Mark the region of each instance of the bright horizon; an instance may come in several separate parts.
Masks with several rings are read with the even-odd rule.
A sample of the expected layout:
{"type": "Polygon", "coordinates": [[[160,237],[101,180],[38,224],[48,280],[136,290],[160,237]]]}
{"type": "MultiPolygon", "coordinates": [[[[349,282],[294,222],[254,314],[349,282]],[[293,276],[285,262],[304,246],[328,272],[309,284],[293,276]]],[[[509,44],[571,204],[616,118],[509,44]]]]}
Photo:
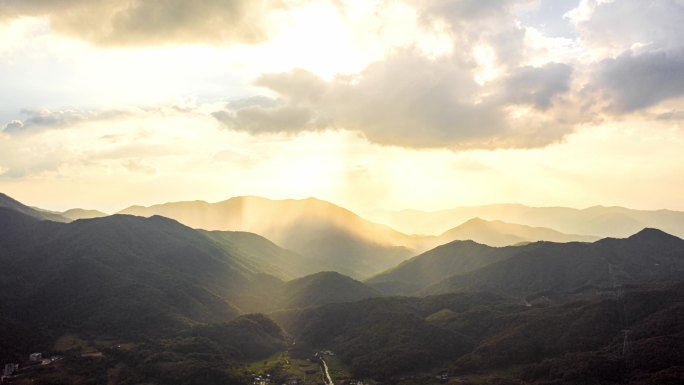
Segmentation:
{"type": "Polygon", "coordinates": [[[192,202],[203,202],[211,204],[219,203],[236,198],[255,197],[274,201],[315,199],[325,201],[337,206],[351,211],[360,216],[375,222],[385,222],[379,214],[385,212],[420,211],[428,213],[460,208],[474,208],[490,206],[519,205],[534,208],[567,208],[579,210],[583,210],[597,207],[610,208],[612,207],[646,211],[657,211],[661,210],[672,211],[683,211],[669,208],[661,208],[653,209],[604,204],[577,207],[553,205],[536,205],[517,202],[497,202],[469,205],[458,205],[426,210],[409,207],[401,208],[385,208],[380,206],[367,208],[368,209],[349,207],[330,200],[312,196],[306,197],[293,197],[273,198],[257,195],[249,194],[229,197],[224,199],[215,200],[193,199],[184,199],[173,201],[142,203],[133,203],[110,210],[100,209],[96,207],[61,206],[51,207],[42,206],[19,199],[15,196],[9,195],[13,198],[30,207],[58,213],[73,209],[97,210],[109,215],[116,214],[129,208],[135,206],[148,207],[169,203],[192,202]]]}
{"type": "Polygon", "coordinates": [[[684,51],[681,42],[684,8],[678,1],[594,0],[446,1],[426,0],[360,0],[212,1],[187,3],[179,10],[170,2],[64,0],[59,2],[0,0],[0,191],[30,205],[58,211],[79,207],[113,213],[130,206],[197,200],[215,202],[246,194],[274,199],[317,197],[363,215],[375,209],[417,209],[426,211],[501,203],[585,208],[598,205],[650,210],[661,209],[684,210],[684,129],[684,51]]]}

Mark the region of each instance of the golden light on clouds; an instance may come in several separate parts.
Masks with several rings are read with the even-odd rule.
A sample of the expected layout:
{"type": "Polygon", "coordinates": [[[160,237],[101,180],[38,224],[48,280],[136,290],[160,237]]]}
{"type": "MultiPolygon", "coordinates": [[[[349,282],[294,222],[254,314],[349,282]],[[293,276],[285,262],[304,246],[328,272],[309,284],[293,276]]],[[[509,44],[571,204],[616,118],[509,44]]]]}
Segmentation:
{"type": "Polygon", "coordinates": [[[684,51],[681,42],[680,8],[660,2],[641,12],[637,0],[590,2],[512,1],[498,7],[475,1],[386,0],[223,2],[211,1],[186,5],[186,17],[172,23],[173,8],[154,3],[160,19],[143,25],[138,18],[152,9],[136,0],[122,2],[65,0],[60,9],[44,2],[30,0],[24,3],[0,2],[0,84],[0,190],[35,205],[61,210],[80,205],[112,211],[129,205],[200,199],[219,201],[235,195],[258,195],[274,198],[320,197],[354,209],[409,208],[432,209],[499,202],[576,206],[614,204],[640,208],[683,208],[680,197],[684,187],[684,172],[679,151],[683,143],[684,51]],[[615,11],[627,18],[632,29],[623,31],[615,26],[615,11]],[[89,14],[94,23],[78,24],[66,12],[89,14]],[[233,25],[212,30],[212,22],[234,21],[233,25]]]}

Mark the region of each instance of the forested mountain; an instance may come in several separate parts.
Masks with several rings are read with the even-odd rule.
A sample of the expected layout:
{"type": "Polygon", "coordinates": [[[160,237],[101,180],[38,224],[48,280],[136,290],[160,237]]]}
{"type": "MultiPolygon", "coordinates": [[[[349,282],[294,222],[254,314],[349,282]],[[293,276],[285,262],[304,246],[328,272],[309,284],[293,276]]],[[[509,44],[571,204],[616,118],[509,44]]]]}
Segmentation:
{"type": "MultiPolygon", "coordinates": [[[[494,247],[467,240],[449,242],[399,264],[363,283],[334,271],[319,272],[322,258],[285,249],[256,233],[194,229],[163,216],[115,215],[63,223],[47,220],[14,200],[6,199],[0,213],[0,360],[17,360],[32,351],[51,351],[62,337],[98,341],[106,365],[92,365],[82,372],[74,369],[79,362],[75,355],[58,373],[65,382],[82,383],[88,379],[112,381],[107,365],[117,368],[117,383],[186,383],[211,384],[251,382],[242,365],[293,349],[307,356],[323,349],[332,349],[354,377],[394,381],[406,378],[430,383],[430,372],[438,370],[467,383],[496,383],[567,384],[604,382],[641,384],[681,379],[682,305],[684,301],[684,240],[659,230],[647,228],[625,239],[606,238],[592,243],[540,241],[516,246],[494,247]],[[381,297],[385,294],[409,294],[415,297],[381,297]]],[[[498,235],[515,228],[529,235],[530,228],[476,220],[466,224],[498,235]]],[[[327,204],[314,201],[313,206],[321,205],[321,218],[330,218],[327,204]]],[[[301,223],[318,223],[302,219],[293,229],[308,231],[301,223]]],[[[358,255],[338,263],[363,260],[358,255]]]]}
{"type": "Polygon", "coordinates": [[[684,339],[684,325],[681,321],[684,286],[678,285],[653,289],[630,289],[620,296],[553,306],[526,306],[506,298],[484,293],[466,293],[416,298],[380,298],[279,313],[274,316],[302,344],[313,347],[328,347],[335,350],[350,367],[354,376],[387,379],[410,375],[416,381],[430,381],[431,376],[421,377],[415,373],[425,373],[428,368],[446,373],[464,383],[481,384],[574,384],[607,383],[633,384],[662,383],[673,384],[684,378],[681,344],[684,339]],[[625,341],[625,329],[630,331],[625,341]]]}
{"type": "Polygon", "coordinates": [[[403,262],[397,266],[373,277],[366,281],[370,285],[387,294],[398,294],[409,295],[414,294],[427,287],[455,274],[464,274],[509,257],[520,249],[520,247],[498,248],[480,244],[472,241],[455,241],[440,246],[403,262]]]}
{"type": "Polygon", "coordinates": [[[542,242],[518,248],[513,247],[503,248],[512,255],[500,261],[467,273],[459,273],[425,289],[423,293],[441,293],[457,291],[485,290],[512,296],[528,296],[526,297],[577,295],[585,294],[594,295],[598,292],[621,286],[679,282],[684,279],[684,240],[654,229],[645,229],[630,237],[623,239],[608,238],[592,243],[569,243],[565,244],[542,242]]]}
{"type": "Polygon", "coordinates": [[[352,302],[361,300],[367,298],[380,296],[379,292],[361,282],[335,272],[322,272],[286,282],[280,292],[274,295],[278,302],[276,307],[281,309],[300,308],[339,302],[352,302]]]}
{"type": "Polygon", "coordinates": [[[432,294],[459,291],[490,291],[506,295],[523,297],[530,296],[534,298],[546,295],[593,294],[617,286],[663,282],[677,282],[684,279],[684,240],[654,229],[646,229],[628,238],[622,239],[607,238],[593,243],[567,243],[537,242],[525,245],[496,248],[469,241],[456,241],[436,248],[406,261],[399,265],[368,280],[370,285],[386,293],[405,294],[432,294]]]}
{"type": "Polygon", "coordinates": [[[243,263],[254,270],[263,272],[287,280],[299,277],[303,274],[311,274],[323,270],[317,259],[303,256],[295,252],[282,248],[269,240],[257,234],[239,231],[214,231],[198,230],[228,253],[236,257],[243,263]]]}

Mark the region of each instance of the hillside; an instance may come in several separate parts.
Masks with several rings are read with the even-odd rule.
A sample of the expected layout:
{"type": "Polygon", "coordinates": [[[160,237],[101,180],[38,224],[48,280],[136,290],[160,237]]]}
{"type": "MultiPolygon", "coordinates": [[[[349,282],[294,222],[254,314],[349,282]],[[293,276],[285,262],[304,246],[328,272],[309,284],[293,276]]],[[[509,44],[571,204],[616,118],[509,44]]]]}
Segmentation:
{"type": "Polygon", "coordinates": [[[16,211],[28,216],[38,219],[43,220],[48,220],[58,222],[67,222],[70,220],[57,213],[53,213],[48,211],[40,210],[29,207],[5,194],[0,193],[0,207],[2,207],[16,211]]]}
{"type": "Polygon", "coordinates": [[[626,285],[639,285],[670,282],[678,282],[684,280],[684,240],[654,229],[645,229],[630,237],[623,239],[608,238],[592,243],[569,243],[565,244],[542,242],[520,248],[503,248],[515,254],[510,257],[470,272],[455,275],[425,289],[424,293],[441,293],[457,291],[484,290],[514,296],[536,297],[541,296],[592,294],[626,285]]]}
{"type": "MultiPolygon", "coordinates": [[[[321,269],[335,271],[354,277],[366,277],[395,265],[413,254],[412,248],[416,240],[411,237],[384,226],[367,221],[348,210],[324,201],[311,198],[302,200],[271,200],[255,197],[236,197],[222,202],[210,203],[201,201],[169,203],[147,207],[135,206],[122,210],[120,214],[128,214],[148,217],[154,215],[160,215],[175,219],[187,226],[209,230],[238,231],[246,231],[259,234],[283,247],[294,251],[304,256],[316,259],[321,269]]],[[[310,273],[311,269],[303,269],[294,275],[301,276],[310,273]]]]}
{"type": "Polygon", "coordinates": [[[397,266],[373,277],[366,281],[371,286],[387,294],[436,294],[457,291],[489,291],[516,296],[541,296],[552,292],[556,294],[576,292],[589,294],[594,290],[612,289],[613,285],[640,284],[658,282],[676,282],[684,278],[684,241],[658,230],[646,229],[626,239],[605,239],[592,243],[567,243],[537,242],[519,246],[493,247],[469,241],[456,241],[443,245],[403,262],[397,266]]]}
{"type": "Polygon", "coordinates": [[[287,280],[295,278],[305,274],[310,274],[321,270],[317,259],[306,257],[292,251],[282,248],[269,240],[257,234],[239,231],[215,231],[197,230],[234,257],[235,257],[251,269],[265,273],[287,280]]]}
{"type": "Polygon", "coordinates": [[[342,302],[353,302],[372,297],[380,296],[380,293],[361,282],[335,272],[322,272],[286,282],[277,298],[277,304],[276,308],[282,309],[299,308],[324,305],[324,304],[342,302]]]}
{"type": "Polygon", "coordinates": [[[459,312],[488,305],[516,306],[508,304],[507,299],[487,294],[457,294],[422,299],[399,297],[369,299],[357,302],[332,304],[319,307],[276,313],[274,317],[295,339],[299,348],[322,349],[331,349],[349,365],[353,375],[381,379],[402,373],[437,365],[441,361],[459,357],[474,348],[472,339],[466,335],[433,325],[424,318],[444,308],[459,312]]]}
{"type": "Polygon", "coordinates": [[[488,221],[480,218],[473,218],[458,226],[445,232],[438,237],[441,243],[445,243],[457,240],[472,240],[479,243],[497,247],[507,246],[544,240],[554,242],[592,242],[598,240],[598,237],[572,234],[566,234],[549,228],[528,226],[516,224],[495,220],[488,221]]]}
{"type": "Polygon", "coordinates": [[[471,241],[455,241],[440,246],[403,262],[397,266],[373,277],[366,281],[371,286],[387,294],[396,294],[411,295],[430,285],[434,284],[452,275],[468,273],[498,261],[508,258],[519,251],[521,247],[496,248],[471,241]]]}
{"type": "Polygon", "coordinates": [[[281,282],[276,278],[245,268],[241,262],[211,242],[202,234],[167,218],[156,216],[148,219],[130,216],[118,215],[98,219],[80,220],[67,224],[36,220],[18,212],[2,208],[0,212],[0,262],[4,268],[0,271],[0,309],[8,324],[31,325],[56,333],[71,330],[131,338],[161,334],[180,329],[194,323],[229,321],[241,311],[256,310],[281,282]]]}
{"type": "Polygon", "coordinates": [[[626,291],[623,296],[551,306],[526,306],[491,294],[466,293],[416,298],[376,298],[353,303],[343,303],[276,314],[276,318],[303,346],[313,349],[330,348],[349,366],[353,376],[365,376],[391,382],[411,376],[416,383],[429,383],[436,373],[445,373],[463,383],[480,384],[534,384],[655,383],[658,378],[682,379],[684,359],[680,353],[684,330],[681,322],[684,286],[680,284],[671,287],[651,288],[636,288],[626,291]],[[629,329],[627,354],[623,354],[625,329],[629,329]]]}

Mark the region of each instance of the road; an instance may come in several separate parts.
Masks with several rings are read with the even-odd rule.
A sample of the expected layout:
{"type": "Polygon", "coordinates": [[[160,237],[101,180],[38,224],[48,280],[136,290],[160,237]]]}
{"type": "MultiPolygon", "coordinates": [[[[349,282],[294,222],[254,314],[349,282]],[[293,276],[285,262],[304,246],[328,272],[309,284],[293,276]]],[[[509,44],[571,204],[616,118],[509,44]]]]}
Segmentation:
{"type": "Polygon", "coordinates": [[[324,379],[326,383],[326,384],[330,385],[334,385],[334,384],[329,373],[328,367],[327,364],[321,355],[319,358],[322,364],[323,369],[324,373],[324,379]]]}

